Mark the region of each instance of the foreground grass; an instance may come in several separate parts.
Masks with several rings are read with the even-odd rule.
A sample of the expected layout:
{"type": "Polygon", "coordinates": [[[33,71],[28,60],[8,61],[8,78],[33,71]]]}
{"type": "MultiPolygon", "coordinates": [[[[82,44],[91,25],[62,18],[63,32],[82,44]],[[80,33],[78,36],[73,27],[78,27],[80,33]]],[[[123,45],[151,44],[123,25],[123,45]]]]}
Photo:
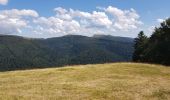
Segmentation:
{"type": "Polygon", "coordinates": [[[106,100],[104,99],[111,100],[141,100],[148,100],[152,99],[157,100],[170,100],[170,68],[162,66],[145,64],[121,63],[117,63],[113,64],[108,64],[90,65],[70,67],[60,68],[45,69],[35,70],[22,71],[6,72],[0,72],[0,100],[58,100],[99,100],[106,100]]]}

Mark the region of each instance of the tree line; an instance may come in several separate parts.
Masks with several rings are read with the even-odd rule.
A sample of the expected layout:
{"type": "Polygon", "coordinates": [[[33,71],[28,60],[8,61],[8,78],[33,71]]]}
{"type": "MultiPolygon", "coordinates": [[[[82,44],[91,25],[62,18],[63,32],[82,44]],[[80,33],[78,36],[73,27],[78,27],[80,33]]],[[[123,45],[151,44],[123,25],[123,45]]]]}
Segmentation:
{"type": "Polygon", "coordinates": [[[153,63],[157,64],[170,65],[170,18],[168,18],[168,19],[161,23],[160,26],[161,27],[156,27],[153,32],[151,36],[149,37],[146,36],[143,31],[139,32],[138,36],[137,37],[134,41],[135,41],[134,46],[133,61],[138,62],[153,63]]]}

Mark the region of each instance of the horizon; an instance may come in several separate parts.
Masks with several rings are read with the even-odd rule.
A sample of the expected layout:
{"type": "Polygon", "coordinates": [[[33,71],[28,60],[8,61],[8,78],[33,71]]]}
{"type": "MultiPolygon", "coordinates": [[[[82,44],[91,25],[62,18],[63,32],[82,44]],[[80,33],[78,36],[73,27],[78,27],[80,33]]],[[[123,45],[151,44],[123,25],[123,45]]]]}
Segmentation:
{"type": "Polygon", "coordinates": [[[132,0],[123,1],[117,0],[113,1],[107,0],[109,1],[98,1],[96,0],[92,1],[86,0],[88,1],[78,1],[80,0],[68,1],[64,0],[60,1],[54,1],[56,0],[51,1],[29,0],[20,1],[18,0],[0,0],[0,33],[4,35],[14,35],[31,38],[47,38],[58,37],[68,35],[77,35],[88,36],[90,37],[96,34],[103,35],[108,35],[124,37],[128,37],[135,38],[140,31],[144,31],[147,36],[149,36],[152,34],[154,27],[158,27],[160,23],[164,21],[165,19],[169,17],[169,11],[166,9],[170,9],[169,5],[170,1],[166,0],[163,3],[161,0],[153,1],[155,0],[145,1],[147,0],[142,1],[132,0]],[[151,6],[149,5],[154,2],[154,5],[151,6]]]}
{"type": "Polygon", "coordinates": [[[79,36],[92,38],[96,36],[104,36],[117,37],[124,38],[135,39],[133,37],[123,36],[117,36],[111,35],[107,34],[109,35],[99,34],[94,34],[93,36],[89,36],[76,34],[69,34],[61,36],[47,37],[40,38],[38,37],[30,37],[19,35],[13,34],[15,35],[11,34],[0,34],[0,36],[8,36],[15,37],[19,37],[27,39],[27,38],[30,39],[45,39],[58,38],[68,36],[79,36]]]}

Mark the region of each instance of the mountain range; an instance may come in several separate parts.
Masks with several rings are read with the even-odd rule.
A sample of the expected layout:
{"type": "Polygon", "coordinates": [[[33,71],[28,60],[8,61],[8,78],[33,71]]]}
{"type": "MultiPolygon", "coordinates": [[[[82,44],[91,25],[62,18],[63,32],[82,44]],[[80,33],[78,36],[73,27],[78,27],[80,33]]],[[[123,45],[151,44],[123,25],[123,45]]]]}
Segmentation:
{"type": "Polygon", "coordinates": [[[121,37],[112,36],[108,35],[95,35],[92,37],[83,36],[77,35],[68,35],[60,37],[41,39],[27,38],[18,36],[2,35],[0,37],[0,71],[22,70],[25,69],[44,68],[56,66],[56,67],[60,67],[66,65],[92,64],[101,63],[120,62],[131,61],[132,57],[134,40],[133,38],[121,37]]]}

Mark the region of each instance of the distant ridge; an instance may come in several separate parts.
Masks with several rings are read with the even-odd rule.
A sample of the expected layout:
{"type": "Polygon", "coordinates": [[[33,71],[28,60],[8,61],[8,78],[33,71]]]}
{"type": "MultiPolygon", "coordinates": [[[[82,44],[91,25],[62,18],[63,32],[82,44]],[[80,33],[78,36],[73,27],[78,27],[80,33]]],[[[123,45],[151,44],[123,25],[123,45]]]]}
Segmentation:
{"type": "Polygon", "coordinates": [[[135,40],[133,38],[127,37],[114,36],[110,35],[93,35],[93,38],[102,39],[111,40],[123,42],[133,42],[135,40]]]}
{"type": "Polygon", "coordinates": [[[92,64],[101,63],[114,62],[131,61],[133,50],[133,38],[117,37],[107,35],[89,37],[85,36],[77,35],[68,35],[60,37],[49,38],[45,39],[39,39],[20,37],[22,36],[1,35],[0,38],[0,71],[14,70],[23,69],[27,69],[40,68],[56,66],[72,65],[81,64],[92,64]]]}

